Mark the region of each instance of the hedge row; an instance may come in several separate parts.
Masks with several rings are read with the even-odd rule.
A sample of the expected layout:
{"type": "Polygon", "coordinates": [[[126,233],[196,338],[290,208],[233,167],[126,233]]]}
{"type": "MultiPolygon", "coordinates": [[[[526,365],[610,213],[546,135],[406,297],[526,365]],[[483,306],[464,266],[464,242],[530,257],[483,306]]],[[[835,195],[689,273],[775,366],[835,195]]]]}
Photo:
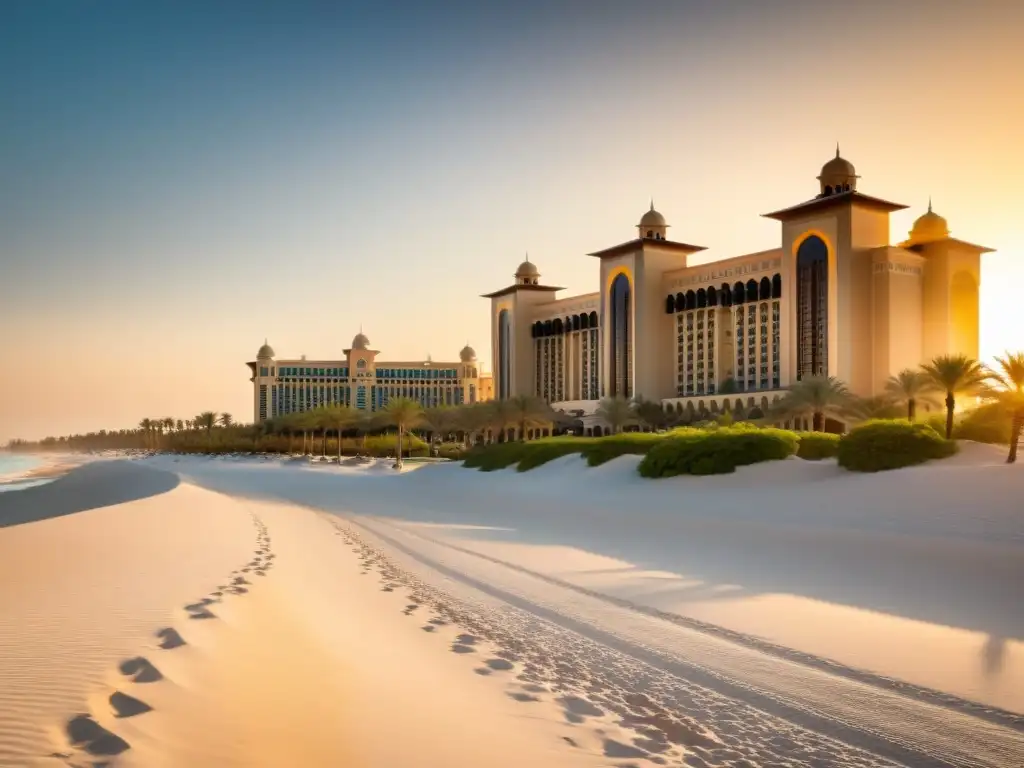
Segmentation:
{"type": "Polygon", "coordinates": [[[860,425],[844,436],[822,433],[797,433],[787,430],[757,427],[746,424],[704,429],[685,427],[665,433],[626,433],[604,437],[557,437],[525,442],[508,442],[476,447],[466,454],[464,466],[488,472],[517,465],[518,471],[526,471],[565,455],[580,454],[590,466],[597,466],[619,456],[630,454],[643,456],[637,471],[644,477],[655,478],[682,475],[701,475],[730,473],[740,466],[797,456],[808,461],[837,457],[839,465],[853,471],[871,472],[908,466],[951,455],[956,451],[955,443],[947,441],[928,425],[900,420],[874,420],[860,425]]]}

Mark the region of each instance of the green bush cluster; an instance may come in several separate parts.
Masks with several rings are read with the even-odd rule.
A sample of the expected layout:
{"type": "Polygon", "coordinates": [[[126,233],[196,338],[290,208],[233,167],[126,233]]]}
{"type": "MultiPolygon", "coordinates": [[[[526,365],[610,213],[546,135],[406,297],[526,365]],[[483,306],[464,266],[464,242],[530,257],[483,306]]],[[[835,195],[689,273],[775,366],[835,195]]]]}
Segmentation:
{"type": "Polygon", "coordinates": [[[623,455],[643,455],[653,446],[673,433],[650,433],[632,432],[600,437],[559,436],[523,442],[512,442],[494,443],[473,448],[465,456],[464,467],[490,471],[517,465],[518,471],[527,471],[562,456],[579,452],[590,466],[597,466],[623,455]]]}
{"type": "MultiPolygon", "coordinates": [[[[257,441],[243,437],[233,438],[221,435],[219,431],[214,433],[213,439],[207,439],[203,433],[197,432],[188,439],[176,439],[171,448],[171,452],[206,454],[245,453],[261,452],[289,454],[301,450],[301,440],[290,440],[282,437],[264,438],[257,441]]],[[[362,454],[377,457],[393,455],[397,447],[397,436],[392,434],[366,436],[365,443],[362,438],[343,438],[341,442],[341,452],[344,457],[362,454]]],[[[416,436],[407,434],[403,439],[403,453],[407,456],[426,456],[428,452],[427,444],[416,436]]],[[[315,438],[307,449],[315,456],[336,456],[338,451],[338,440],[333,438],[328,439],[325,452],[322,438],[315,438]]]]}
{"type": "Polygon", "coordinates": [[[871,420],[859,425],[842,437],[839,443],[837,456],[839,465],[851,471],[872,472],[894,469],[919,464],[929,460],[948,457],[957,451],[955,442],[945,440],[938,432],[926,423],[912,423],[906,420],[871,420]]]}
{"type": "Polygon", "coordinates": [[[796,453],[800,438],[794,432],[778,429],[757,429],[725,427],[710,431],[695,431],[691,433],[674,433],[651,448],[639,465],[640,475],[650,478],[667,477],[686,474],[703,475],[732,473],[737,467],[772,460],[784,459],[796,453]]]}
{"type": "Polygon", "coordinates": [[[1006,445],[1010,442],[1012,426],[1012,414],[1005,408],[995,403],[980,406],[965,413],[954,426],[954,438],[979,442],[1006,445]]]}
{"type": "Polygon", "coordinates": [[[800,433],[798,447],[796,455],[801,459],[810,460],[819,460],[837,457],[840,439],[839,435],[821,432],[800,433]]]}

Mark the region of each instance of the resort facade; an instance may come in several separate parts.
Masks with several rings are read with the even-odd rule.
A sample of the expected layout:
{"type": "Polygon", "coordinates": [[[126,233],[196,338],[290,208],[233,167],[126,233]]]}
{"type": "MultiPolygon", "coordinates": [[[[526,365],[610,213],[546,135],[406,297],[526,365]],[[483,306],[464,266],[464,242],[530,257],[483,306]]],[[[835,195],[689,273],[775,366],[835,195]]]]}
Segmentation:
{"type": "Polygon", "coordinates": [[[255,361],[248,362],[253,386],[253,410],[255,422],[332,405],[341,405],[365,411],[383,410],[390,398],[405,397],[415,399],[424,407],[467,404],[484,401],[493,398],[493,381],[481,369],[475,352],[468,344],[460,352],[458,362],[415,361],[389,362],[376,360],[379,352],[370,348],[369,339],[360,331],[339,360],[277,359],[273,350],[266,342],[259,350],[255,361]]]}
{"type": "Polygon", "coordinates": [[[589,254],[596,260],[597,291],[559,299],[560,288],[543,283],[538,268],[527,259],[517,268],[512,285],[489,294],[496,397],[539,396],[564,412],[591,416],[601,398],[615,396],[653,400],[674,411],[695,416],[770,406],[791,383],[811,375],[839,377],[860,397],[880,395],[889,376],[945,353],[978,357],[980,257],[991,249],[952,237],[945,219],[928,208],[901,244],[890,244],[890,214],[908,207],[860,192],[855,168],[836,151],[817,177],[817,194],[807,201],[763,215],[780,223],[780,246],[696,266],[689,261],[705,247],[669,237],[667,220],[653,206],[641,216],[633,239],[589,254]]]}

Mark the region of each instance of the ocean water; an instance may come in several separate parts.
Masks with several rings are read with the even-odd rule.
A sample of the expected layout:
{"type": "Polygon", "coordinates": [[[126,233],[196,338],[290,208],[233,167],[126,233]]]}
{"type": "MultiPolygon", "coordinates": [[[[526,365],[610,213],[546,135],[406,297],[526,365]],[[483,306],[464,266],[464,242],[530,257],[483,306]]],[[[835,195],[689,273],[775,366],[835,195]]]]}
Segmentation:
{"type": "Polygon", "coordinates": [[[30,470],[35,467],[40,463],[37,458],[30,456],[8,454],[0,453],[0,478],[10,474],[21,473],[30,470]]]}
{"type": "Polygon", "coordinates": [[[14,455],[0,453],[0,492],[19,490],[48,482],[48,479],[18,481],[17,476],[32,469],[40,464],[39,460],[32,456],[14,455]]]}

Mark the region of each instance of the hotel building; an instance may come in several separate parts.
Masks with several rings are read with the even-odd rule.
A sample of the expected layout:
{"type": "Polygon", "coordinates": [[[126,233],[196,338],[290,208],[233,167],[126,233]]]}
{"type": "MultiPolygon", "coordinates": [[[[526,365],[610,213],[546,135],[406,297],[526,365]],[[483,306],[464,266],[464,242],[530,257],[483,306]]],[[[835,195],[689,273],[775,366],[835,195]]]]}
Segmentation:
{"type": "Polygon", "coordinates": [[[615,395],[659,401],[665,409],[695,417],[770,406],[791,383],[812,375],[839,377],[858,396],[879,396],[889,376],[943,354],[978,355],[980,256],[991,249],[952,237],[945,220],[928,207],[903,243],[890,245],[890,214],[908,207],[860,192],[855,168],[837,152],[818,174],[817,194],[805,202],[763,215],[780,223],[780,247],[698,265],[689,263],[704,247],[669,238],[667,219],[652,206],[640,219],[634,239],[592,253],[599,274],[597,291],[558,299],[559,288],[542,283],[538,268],[528,259],[517,267],[512,285],[489,294],[496,395],[501,398],[535,394],[565,412],[592,415],[600,398],[615,395]]]}
{"type": "Polygon", "coordinates": [[[344,360],[277,359],[273,349],[266,343],[259,349],[256,361],[247,363],[252,375],[254,419],[256,423],[272,418],[331,405],[342,405],[361,410],[376,411],[383,409],[391,397],[407,397],[419,401],[424,408],[478,402],[493,398],[493,381],[481,369],[474,350],[468,345],[461,350],[458,362],[436,362],[431,360],[410,362],[385,362],[377,360],[378,351],[370,349],[369,339],[360,332],[353,340],[350,348],[343,350],[344,360]]]}

